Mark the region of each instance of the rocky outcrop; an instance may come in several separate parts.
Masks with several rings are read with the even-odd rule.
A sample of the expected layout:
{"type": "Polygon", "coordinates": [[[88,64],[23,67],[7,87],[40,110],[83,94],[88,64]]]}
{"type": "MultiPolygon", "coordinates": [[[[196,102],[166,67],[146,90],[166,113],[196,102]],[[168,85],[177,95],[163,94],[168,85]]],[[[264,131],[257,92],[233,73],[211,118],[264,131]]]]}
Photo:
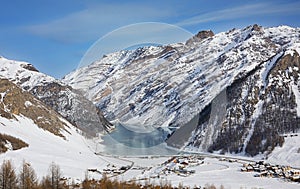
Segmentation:
{"type": "Polygon", "coordinates": [[[55,111],[48,107],[43,103],[35,98],[33,95],[28,92],[24,91],[16,85],[6,79],[0,79],[0,92],[1,96],[0,111],[1,117],[4,117],[8,119],[17,119],[16,115],[23,116],[32,119],[35,124],[41,128],[46,130],[56,135],[63,137],[62,131],[65,131],[66,123],[63,122],[61,116],[55,111]]]}
{"type": "Polygon", "coordinates": [[[104,129],[108,131],[112,128],[112,124],[106,120],[99,109],[97,109],[95,105],[80,94],[80,92],[75,90],[68,86],[64,86],[56,82],[34,87],[29,91],[34,95],[38,97],[42,101],[46,104],[51,107],[58,112],[65,118],[69,121],[74,125],[81,129],[87,136],[96,136],[96,134],[104,131],[104,129]]]}
{"type": "Polygon", "coordinates": [[[214,36],[214,33],[210,30],[203,30],[205,31],[201,31],[196,34],[196,35],[191,38],[192,39],[187,40],[186,45],[193,45],[191,44],[196,43],[200,42],[205,39],[210,38],[214,36]]]}
{"type": "Polygon", "coordinates": [[[9,135],[3,134],[0,133],[0,154],[3,153],[4,153],[9,150],[18,150],[25,147],[26,147],[30,146],[25,142],[20,139],[17,138],[9,135]]]}
{"type": "Polygon", "coordinates": [[[39,72],[32,64],[21,64],[21,68],[22,66],[25,70],[26,69],[30,71],[39,72]]]}
{"type": "Polygon", "coordinates": [[[209,37],[213,37],[214,35],[214,33],[210,30],[206,30],[208,31],[202,31],[198,32],[195,36],[200,39],[205,39],[209,37]]]}

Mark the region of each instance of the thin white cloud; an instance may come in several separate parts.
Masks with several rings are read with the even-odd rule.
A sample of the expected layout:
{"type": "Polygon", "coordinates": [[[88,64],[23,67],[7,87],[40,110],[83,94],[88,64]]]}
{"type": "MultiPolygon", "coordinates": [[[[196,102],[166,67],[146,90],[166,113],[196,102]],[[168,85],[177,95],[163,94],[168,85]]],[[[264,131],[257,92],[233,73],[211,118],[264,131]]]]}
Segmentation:
{"type": "Polygon", "coordinates": [[[293,3],[278,5],[280,4],[261,3],[244,5],[236,7],[220,10],[198,15],[184,20],[177,23],[176,24],[176,25],[181,26],[187,26],[199,24],[204,23],[219,21],[223,21],[227,20],[243,18],[256,15],[266,15],[282,13],[291,14],[300,12],[300,2],[295,2],[297,3],[293,3]]]}
{"type": "Polygon", "coordinates": [[[60,41],[69,42],[83,42],[89,40],[94,40],[111,31],[119,27],[137,22],[148,21],[156,21],[162,18],[172,16],[173,13],[171,11],[167,10],[162,11],[152,7],[139,5],[135,4],[98,4],[100,5],[90,6],[81,11],[73,13],[64,17],[60,19],[54,20],[48,23],[36,25],[29,26],[25,28],[28,31],[33,34],[49,38],[60,41]]]}
{"type": "MultiPolygon", "coordinates": [[[[121,4],[101,4],[89,6],[82,10],[65,16],[65,17],[45,23],[25,27],[26,31],[36,35],[59,41],[71,43],[78,42],[84,42],[97,39],[110,32],[120,27],[131,24],[148,21],[154,21],[169,20],[172,18],[178,19],[181,11],[188,12],[187,7],[173,7],[171,6],[162,10],[154,6],[146,6],[142,4],[131,3],[121,4]]],[[[300,12],[300,2],[295,2],[293,3],[274,4],[270,3],[260,3],[250,4],[214,11],[198,15],[178,22],[173,24],[181,27],[197,25],[197,24],[214,22],[219,21],[226,21],[236,19],[245,18],[258,15],[261,16],[276,14],[291,14],[300,12]]],[[[203,11],[199,6],[199,11],[203,11]]]]}

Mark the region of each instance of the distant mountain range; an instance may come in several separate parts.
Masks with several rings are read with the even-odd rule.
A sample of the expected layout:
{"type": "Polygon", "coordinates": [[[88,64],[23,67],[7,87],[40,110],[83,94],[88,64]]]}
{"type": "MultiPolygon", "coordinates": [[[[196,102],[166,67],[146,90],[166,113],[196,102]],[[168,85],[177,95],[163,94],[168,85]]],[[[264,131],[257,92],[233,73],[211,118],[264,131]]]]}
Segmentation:
{"type": "Polygon", "coordinates": [[[21,125],[25,119],[26,125],[42,128],[42,132],[50,132],[53,140],[59,137],[64,141],[71,137],[69,145],[88,146],[78,139],[83,136],[91,138],[104,131],[111,131],[114,127],[110,122],[120,122],[134,127],[147,126],[160,127],[170,134],[165,139],[168,145],[185,150],[220,153],[235,153],[243,155],[255,156],[262,153],[266,156],[272,152],[275,147],[284,145],[284,135],[299,132],[300,126],[300,28],[293,28],[286,26],[267,28],[255,25],[241,29],[233,29],[229,31],[215,34],[211,31],[201,31],[186,42],[154,47],[153,46],[116,52],[106,55],[101,59],[85,67],[80,68],[67,75],[61,81],[40,72],[29,63],[16,61],[0,58],[0,92],[1,96],[0,113],[0,126],[6,129],[0,130],[0,153],[20,148],[13,148],[13,142],[22,144],[21,148],[30,148],[34,144],[30,143],[28,136],[30,132],[25,135],[18,133],[18,128],[10,129],[15,122],[21,125]]]}

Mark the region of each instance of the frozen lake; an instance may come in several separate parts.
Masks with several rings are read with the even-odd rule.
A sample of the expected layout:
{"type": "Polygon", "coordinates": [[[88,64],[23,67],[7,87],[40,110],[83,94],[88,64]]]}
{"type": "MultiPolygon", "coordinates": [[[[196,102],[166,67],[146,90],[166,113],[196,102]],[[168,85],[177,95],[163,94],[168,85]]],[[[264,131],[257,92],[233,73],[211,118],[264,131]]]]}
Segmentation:
{"type": "Polygon", "coordinates": [[[150,127],[144,128],[133,126],[125,126],[119,123],[116,126],[116,130],[102,137],[103,141],[102,143],[104,147],[103,152],[112,155],[132,156],[153,155],[170,155],[177,154],[179,151],[169,148],[164,141],[168,133],[166,133],[163,129],[159,128],[152,128],[150,127]]]}

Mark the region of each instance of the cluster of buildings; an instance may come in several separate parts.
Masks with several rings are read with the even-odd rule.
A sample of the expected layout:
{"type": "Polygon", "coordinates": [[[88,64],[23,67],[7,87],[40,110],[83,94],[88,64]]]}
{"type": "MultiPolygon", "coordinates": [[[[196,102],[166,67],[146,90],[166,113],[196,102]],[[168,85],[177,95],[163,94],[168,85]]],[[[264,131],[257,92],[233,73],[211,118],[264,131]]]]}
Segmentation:
{"type": "Polygon", "coordinates": [[[104,174],[108,176],[114,176],[119,175],[125,172],[129,169],[130,169],[130,166],[124,166],[118,167],[114,165],[108,164],[106,168],[104,168],[101,172],[101,174],[104,174]]]}
{"type": "Polygon", "coordinates": [[[264,177],[281,178],[290,180],[296,182],[300,182],[300,170],[296,169],[294,169],[288,166],[274,165],[269,164],[262,161],[257,161],[259,162],[248,163],[244,164],[242,169],[241,167],[241,171],[244,172],[256,172],[258,173],[253,176],[258,177],[264,177]]]}
{"type": "Polygon", "coordinates": [[[185,177],[195,173],[195,172],[196,171],[191,168],[202,164],[204,163],[204,162],[202,157],[194,156],[181,156],[177,157],[173,157],[169,159],[162,164],[163,169],[161,169],[160,174],[169,175],[167,174],[174,173],[180,176],[184,176],[185,177]]]}

